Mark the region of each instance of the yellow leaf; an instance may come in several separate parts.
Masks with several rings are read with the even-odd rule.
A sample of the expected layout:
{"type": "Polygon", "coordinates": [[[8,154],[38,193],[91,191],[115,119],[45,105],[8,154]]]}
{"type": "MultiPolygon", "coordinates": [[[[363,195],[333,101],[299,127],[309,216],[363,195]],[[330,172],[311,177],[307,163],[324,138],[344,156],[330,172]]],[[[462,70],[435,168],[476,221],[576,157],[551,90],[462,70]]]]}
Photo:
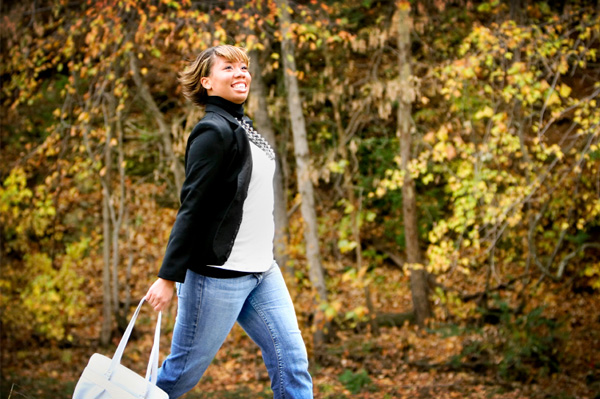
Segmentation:
{"type": "Polygon", "coordinates": [[[446,126],[444,125],[442,125],[438,131],[437,133],[437,137],[440,141],[444,141],[448,139],[448,130],[446,126]]]}
{"type": "Polygon", "coordinates": [[[89,114],[86,112],[82,112],[78,117],[78,121],[85,121],[85,122],[89,121],[89,114]]]}
{"type": "Polygon", "coordinates": [[[572,90],[570,87],[563,83],[562,83],[559,90],[561,97],[565,98],[569,96],[572,90]]]}
{"type": "Polygon", "coordinates": [[[481,110],[476,113],[474,117],[476,120],[480,120],[484,118],[489,118],[493,116],[494,114],[494,112],[492,108],[488,106],[486,106],[481,110]]]}
{"type": "Polygon", "coordinates": [[[560,99],[556,92],[553,91],[550,95],[547,101],[547,105],[561,104],[560,103],[560,99]]]}

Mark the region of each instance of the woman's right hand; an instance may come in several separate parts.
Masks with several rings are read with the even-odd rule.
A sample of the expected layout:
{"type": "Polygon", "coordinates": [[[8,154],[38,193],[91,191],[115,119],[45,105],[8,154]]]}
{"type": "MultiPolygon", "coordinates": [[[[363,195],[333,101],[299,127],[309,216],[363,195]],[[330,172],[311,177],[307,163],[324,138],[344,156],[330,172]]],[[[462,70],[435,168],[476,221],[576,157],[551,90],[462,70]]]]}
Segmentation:
{"type": "Polygon", "coordinates": [[[170,302],[173,296],[175,282],[173,281],[158,278],[152,285],[145,296],[145,300],[157,311],[161,311],[165,309],[170,302]]]}

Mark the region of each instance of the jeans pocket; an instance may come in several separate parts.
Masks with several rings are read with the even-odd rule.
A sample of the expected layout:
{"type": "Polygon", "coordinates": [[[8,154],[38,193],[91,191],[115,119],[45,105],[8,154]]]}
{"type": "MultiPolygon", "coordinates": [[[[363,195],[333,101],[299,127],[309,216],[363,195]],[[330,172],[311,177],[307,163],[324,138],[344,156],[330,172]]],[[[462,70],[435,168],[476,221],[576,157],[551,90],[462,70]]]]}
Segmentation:
{"type": "Polygon", "coordinates": [[[183,298],[184,296],[183,283],[176,282],[176,290],[178,298],[183,298]]]}

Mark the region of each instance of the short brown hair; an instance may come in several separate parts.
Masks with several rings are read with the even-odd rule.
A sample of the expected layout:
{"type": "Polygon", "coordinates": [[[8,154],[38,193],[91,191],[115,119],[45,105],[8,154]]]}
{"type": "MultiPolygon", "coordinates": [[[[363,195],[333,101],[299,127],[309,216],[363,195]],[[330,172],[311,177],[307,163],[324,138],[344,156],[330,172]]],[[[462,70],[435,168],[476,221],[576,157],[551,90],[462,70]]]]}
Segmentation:
{"type": "Polygon", "coordinates": [[[179,81],[182,85],[183,94],[190,101],[199,106],[205,105],[208,96],[207,91],[201,84],[201,78],[210,76],[215,57],[220,56],[231,62],[244,62],[249,68],[249,59],[244,48],[228,45],[221,45],[209,48],[201,52],[196,59],[187,66],[179,75],[179,81]]]}

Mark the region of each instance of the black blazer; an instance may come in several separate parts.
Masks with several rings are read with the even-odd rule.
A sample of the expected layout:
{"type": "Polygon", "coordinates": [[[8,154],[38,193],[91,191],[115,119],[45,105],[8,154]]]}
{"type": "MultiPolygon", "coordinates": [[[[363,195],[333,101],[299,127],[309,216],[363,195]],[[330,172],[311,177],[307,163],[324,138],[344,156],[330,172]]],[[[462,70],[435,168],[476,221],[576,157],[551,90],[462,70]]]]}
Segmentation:
{"type": "MultiPolygon", "coordinates": [[[[220,105],[227,105],[227,101],[220,98],[206,105],[206,115],[194,128],[188,139],[185,157],[185,165],[186,175],[180,197],[181,205],[171,232],[166,251],[158,276],[171,281],[184,282],[187,269],[201,273],[206,269],[206,265],[223,265],[229,257],[242,220],[243,204],[246,198],[252,170],[252,161],[249,142],[244,130],[230,113],[220,105]]],[[[252,123],[248,118],[244,117],[247,122],[252,123]]]]}

